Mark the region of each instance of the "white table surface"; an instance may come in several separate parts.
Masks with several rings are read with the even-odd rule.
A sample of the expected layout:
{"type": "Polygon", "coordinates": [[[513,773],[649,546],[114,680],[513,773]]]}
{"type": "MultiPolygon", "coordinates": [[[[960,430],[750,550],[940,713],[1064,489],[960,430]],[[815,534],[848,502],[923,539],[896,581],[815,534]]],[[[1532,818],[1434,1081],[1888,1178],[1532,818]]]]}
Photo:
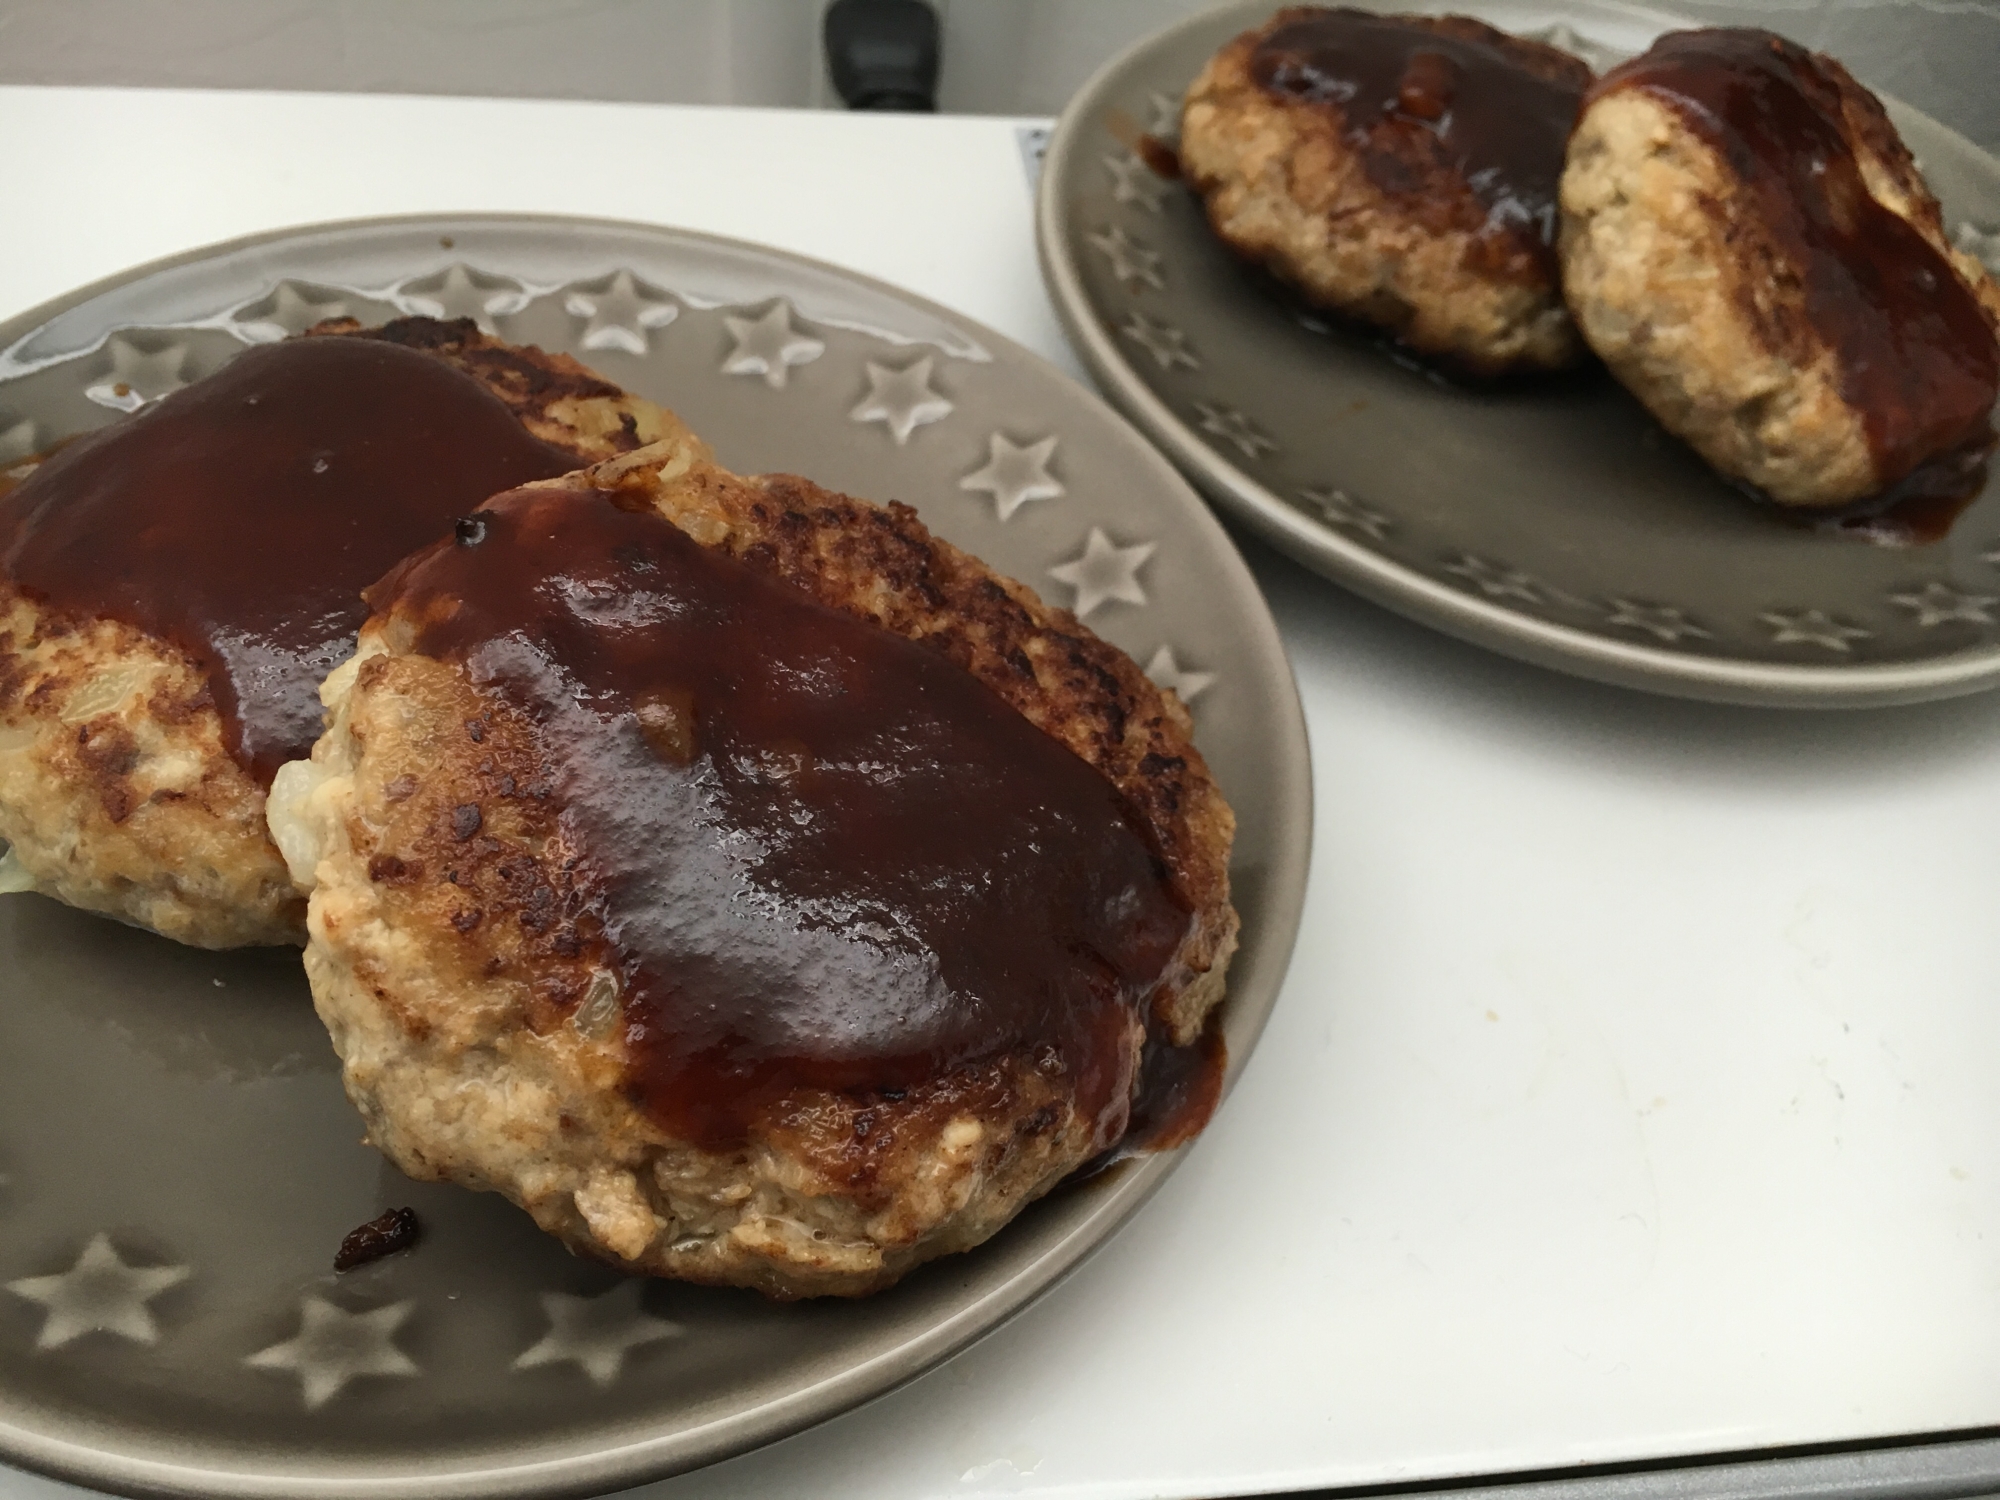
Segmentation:
{"type": "MultiPolygon", "coordinates": [[[[638,1492],[653,1500],[879,1500],[1023,1494],[1118,1500],[1406,1481],[2000,1424],[2000,935],[2000,696],[1857,715],[1715,709],[1602,688],[1499,660],[1401,621],[1246,543],[1291,648],[1310,723],[1318,800],[1314,871],[1293,972],[1242,1086],[1165,1190],[1111,1245],[1041,1303],[968,1353],[875,1404],[754,1454],[638,1492]]],[[[540,210],[646,219],[762,240],[893,280],[994,326],[1072,368],[1035,272],[1028,189],[1011,122],[384,97],[0,89],[0,318],[131,263],[257,229],[406,210],[540,210]]],[[[81,1492],[0,1470],[6,1500],[81,1492]]]]}

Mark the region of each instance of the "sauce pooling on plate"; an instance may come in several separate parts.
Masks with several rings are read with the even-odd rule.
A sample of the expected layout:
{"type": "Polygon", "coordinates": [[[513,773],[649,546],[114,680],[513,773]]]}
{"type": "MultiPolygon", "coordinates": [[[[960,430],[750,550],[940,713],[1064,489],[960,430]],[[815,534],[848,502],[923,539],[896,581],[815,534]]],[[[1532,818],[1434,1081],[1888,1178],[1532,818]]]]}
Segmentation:
{"type": "Polygon", "coordinates": [[[1398,129],[1406,145],[1433,138],[1436,162],[1460,175],[1487,212],[1487,229],[1525,248],[1542,272],[1554,277],[1558,189],[1567,141],[1592,74],[1586,63],[1540,47],[1539,66],[1528,66],[1512,38],[1465,18],[1445,18],[1431,26],[1347,8],[1306,12],[1263,36],[1250,58],[1251,75],[1264,90],[1287,99],[1337,108],[1372,182],[1387,193],[1422,194],[1430,189],[1430,179],[1411,164],[1406,150],[1366,148],[1379,129],[1398,129]]]}
{"type": "Polygon", "coordinates": [[[359,593],[400,557],[450,531],[453,520],[498,491],[569,471],[581,460],[531,437],[506,406],[478,381],[432,355],[369,338],[319,336],[248,349],[217,373],[61,450],[0,497],[0,575],[46,608],[74,617],[107,617],[138,628],[186,652],[207,673],[231,755],[265,787],[281,763],[308,755],[321,729],[320,680],[349,653],[366,611],[359,593]]]}
{"type": "Polygon", "coordinates": [[[504,496],[370,590],[371,605],[413,625],[412,652],[453,663],[532,727],[583,921],[619,983],[631,1098],[675,1136],[718,1150],[741,1140],[763,1107],[796,1088],[895,1095],[970,1065],[1019,1056],[1060,1072],[1105,1146],[1126,1132],[1138,1058],[1133,1037],[1194,919],[1143,826],[1111,782],[941,653],[842,611],[597,490],[556,488],[504,496]]]}
{"type": "Polygon", "coordinates": [[[1890,501],[1948,512],[1963,486],[1984,481],[1974,456],[1991,446],[1990,414],[2000,387],[2000,351],[1983,309],[1940,251],[1910,224],[1870,196],[1850,141],[1839,84],[1806,50],[1764,30],[1720,29],[1667,34],[1648,52],[1605,75],[1590,97],[1638,88],[1667,104],[1693,132],[1717,151],[1754,197],[1758,215],[1801,270],[1798,287],[1780,289],[1838,355],[1844,398],[1860,412],[1872,457],[1890,501]]]}

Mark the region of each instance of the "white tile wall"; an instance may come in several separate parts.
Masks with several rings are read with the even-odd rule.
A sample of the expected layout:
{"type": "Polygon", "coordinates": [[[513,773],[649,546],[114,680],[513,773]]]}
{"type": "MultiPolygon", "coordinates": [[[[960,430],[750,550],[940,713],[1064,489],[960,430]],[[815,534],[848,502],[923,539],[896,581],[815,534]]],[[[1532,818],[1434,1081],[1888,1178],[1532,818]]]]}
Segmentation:
{"type": "MultiPolygon", "coordinates": [[[[0,0],[0,83],[171,85],[805,106],[831,103],[818,48],[818,19],[825,0],[0,0]]],[[[1867,82],[1923,108],[1992,149],[2000,143],[2000,0],[1666,0],[1665,7],[1710,23],[1763,23],[1843,58],[1867,82]]],[[[943,20],[942,107],[958,113],[1053,114],[1097,65],[1130,41],[1202,6],[1205,0],[935,0],[943,20]]]]}

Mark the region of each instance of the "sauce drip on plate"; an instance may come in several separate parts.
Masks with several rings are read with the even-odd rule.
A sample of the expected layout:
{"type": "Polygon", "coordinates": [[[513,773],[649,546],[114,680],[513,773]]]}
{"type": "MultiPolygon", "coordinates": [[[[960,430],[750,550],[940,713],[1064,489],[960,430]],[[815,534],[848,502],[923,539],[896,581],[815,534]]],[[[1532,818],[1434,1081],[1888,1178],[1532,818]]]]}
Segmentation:
{"type": "Polygon", "coordinates": [[[1106,1147],[1126,1132],[1138,1058],[1133,1035],[1192,920],[1148,834],[1111,782],[938,652],[842,611],[599,491],[559,487],[504,496],[370,590],[371,605],[413,623],[412,651],[455,664],[533,725],[577,893],[595,919],[620,988],[631,1097],[676,1136],[718,1149],[740,1140],[762,1106],[795,1087],[892,1094],[979,1062],[1019,1055],[1060,1070],[1106,1147]]]}
{"type": "Polygon", "coordinates": [[[1947,537],[1955,522],[1984,492],[1987,480],[1984,445],[1973,444],[1930,461],[1884,492],[1813,523],[1819,529],[1893,548],[1925,546],[1947,537]]]}
{"type": "Polygon", "coordinates": [[[531,437],[502,402],[474,379],[434,356],[368,338],[319,336],[248,349],[212,376],[163,398],[130,418],[65,446],[0,497],[0,574],[37,602],[66,615],[117,619],[181,648],[207,673],[230,753],[265,787],[281,763],[306,756],[321,730],[318,684],[348,654],[366,612],[359,593],[401,556],[451,530],[452,521],[496,492],[575,469],[581,460],[531,437]]]}
{"type": "Polygon", "coordinates": [[[1140,134],[1136,140],[1134,151],[1144,165],[1156,176],[1169,181],[1179,181],[1182,176],[1182,165],[1177,148],[1169,142],[1151,134],[1140,134]]]}
{"type": "Polygon", "coordinates": [[[1513,38],[1463,18],[1445,18],[1432,26],[1345,8],[1308,11],[1276,27],[1256,45],[1249,65],[1258,85],[1276,96],[1336,108],[1371,180],[1385,192],[1418,195],[1431,191],[1432,179],[1411,161],[1415,152],[1462,177],[1487,213],[1487,232],[1522,246],[1542,273],[1554,277],[1558,187],[1568,138],[1591,75],[1588,65],[1545,48],[1530,67],[1513,38]]]}
{"type": "Polygon", "coordinates": [[[1769,32],[1747,28],[1669,33],[1645,54],[1604,75],[1590,97],[1639,88],[1665,103],[1739,175],[1764,222],[1790,252],[1802,276],[1798,287],[1778,289],[1838,354],[1844,398],[1859,411],[1886,496],[1932,516],[1946,514],[1969,480],[1977,490],[1977,460],[1994,441],[1989,417],[2000,388],[2000,349],[1980,304],[1937,247],[1869,194],[1845,125],[1838,81],[1803,49],[1769,32]]]}

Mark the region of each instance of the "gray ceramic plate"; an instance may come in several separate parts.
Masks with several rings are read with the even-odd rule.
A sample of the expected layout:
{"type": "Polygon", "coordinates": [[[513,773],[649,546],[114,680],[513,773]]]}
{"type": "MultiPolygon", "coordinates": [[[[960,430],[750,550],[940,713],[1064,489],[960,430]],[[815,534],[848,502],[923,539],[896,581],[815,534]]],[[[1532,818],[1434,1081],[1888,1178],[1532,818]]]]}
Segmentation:
{"type": "MultiPolygon", "coordinates": [[[[363,1145],[293,952],[208,955],[74,912],[35,895],[0,897],[0,1457],[106,1488],[216,1496],[483,1496],[594,1493],[704,1463],[806,1426],[909,1378],[1013,1314],[1115,1230],[1175,1165],[1153,1157],[1043,1201],[980,1251],[933,1265],[873,1301],[779,1306],[748,1294],[633,1282],[571,1257],[499,1198],[404,1180],[363,1145]],[[344,1233],[388,1206],[414,1205],[428,1230],[417,1251],[336,1279],[329,1262],[344,1233]]],[[[368,321],[410,310],[471,315],[510,339],[573,352],[624,385],[676,408],[739,470],[794,470],[863,496],[911,502],[934,528],[1077,611],[1191,701],[1201,742],[1241,820],[1233,878],[1245,928],[1225,1018],[1234,1067],[1250,1053],[1286,967],[1303,896],[1311,818],[1308,759],[1299,704],[1272,620],[1229,540],[1171,467],[1109,410],[1041,359],[944,309],[836,269],[757,247],[645,226],[535,218],[457,217],[331,225],[240,241],[131,272],[0,325],[0,443],[17,452],[102,423],[264,340],[341,310],[368,321]]]]}
{"type": "MultiPolygon", "coordinates": [[[[1390,357],[1372,340],[1313,319],[1234,261],[1208,231],[1191,192],[1150,175],[1131,149],[1140,132],[1174,138],[1180,95],[1213,50],[1275,8],[1261,2],[1204,13],[1155,36],[1108,65],[1072,100],[1047,150],[1037,230],[1044,272],[1067,332],[1103,389],[1219,504],[1310,567],[1404,614],[1505,653],[1596,678],[1690,696],[1767,704],[1860,705],[1951,695],[2000,683],[2000,482],[1992,483],[1941,543],[1899,551],[1791,524],[1728,489],[1605,374],[1479,392],[1451,385],[1390,357]]],[[[1504,28],[1569,44],[1598,66],[1644,47],[1672,19],[1599,0],[1414,0],[1400,9],[1470,11],[1504,28]]],[[[2000,245],[2000,164],[1939,124],[1894,104],[1891,109],[1965,243],[1993,258],[2000,245]]]]}

